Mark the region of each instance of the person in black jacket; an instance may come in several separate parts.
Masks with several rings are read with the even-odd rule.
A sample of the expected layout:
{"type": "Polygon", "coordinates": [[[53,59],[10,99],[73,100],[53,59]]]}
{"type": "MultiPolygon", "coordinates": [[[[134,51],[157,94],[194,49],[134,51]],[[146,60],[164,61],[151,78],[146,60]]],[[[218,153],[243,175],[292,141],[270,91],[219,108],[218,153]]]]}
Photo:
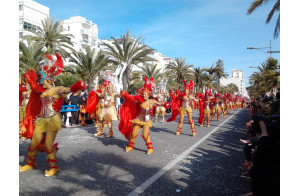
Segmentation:
{"type": "MultiPolygon", "coordinates": [[[[78,108],[80,104],[79,99],[79,93],[72,93],[69,98],[70,102],[71,100],[71,105],[76,105],[78,108]]],[[[78,111],[72,111],[71,114],[72,114],[71,119],[71,126],[73,126],[77,124],[78,116],[78,111]]]]}
{"type": "Polygon", "coordinates": [[[251,178],[251,182],[252,192],[254,196],[259,195],[280,195],[280,146],[278,137],[270,136],[267,130],[265,123],[262,121],[259,122],[262,132],[259,138],[257,149],[254,156],[253,165],[249,172],[251,178]]]}

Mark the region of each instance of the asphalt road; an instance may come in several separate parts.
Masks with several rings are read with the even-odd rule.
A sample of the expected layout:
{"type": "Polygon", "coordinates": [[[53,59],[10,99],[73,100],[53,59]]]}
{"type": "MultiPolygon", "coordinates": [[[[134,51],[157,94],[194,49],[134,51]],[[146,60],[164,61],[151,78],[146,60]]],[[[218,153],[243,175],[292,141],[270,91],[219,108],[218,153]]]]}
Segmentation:
{"type": "MultiPolygon", "coordinates": [[[[245,124],[249,119],[249,110],[233,110],[227,118],[221,117],[221,121],[213,120],[210,127],[200,127],[197,122],[199,114],[198,110],[193,112],[197,136],[193,136],[186,116],[180,136],[175,135],[179,121],[164,123],[153,123],[150,134],[154,149],[153,155],[147,155],[147,149],[142,138],[138,137],[133,151],[126,153],[125,148],[128,143],[124,136],[117,129],[118,121],[114,122],[114,138],[105,138],[105,136],[95,137],[96,128],[92,126],[80,126],[73,128],[64,128],[58,134],[56,140],[59,144],[59,150],[57,154],[58,165],[61,169],[59,173],[52,177],[44,177],[44,172],[48,167],[45,153],[38,153],[37,158],[38,167],[33,170],[19,174],[19,195],[98,195],[145,195],[149,196],[170,195],[240,195],[250,192],[250,180],[240,176],[244,171],[241,166],[245,159],[242,149],[243,145],[238,140],[242,138],[247,138],[247,132],[245,124]]],[[[25,164],[29,140],[19,141],[19,161],[21,165],[25,164]]],[[[103,131],[108,134],[108,127],[103,131]]]]}

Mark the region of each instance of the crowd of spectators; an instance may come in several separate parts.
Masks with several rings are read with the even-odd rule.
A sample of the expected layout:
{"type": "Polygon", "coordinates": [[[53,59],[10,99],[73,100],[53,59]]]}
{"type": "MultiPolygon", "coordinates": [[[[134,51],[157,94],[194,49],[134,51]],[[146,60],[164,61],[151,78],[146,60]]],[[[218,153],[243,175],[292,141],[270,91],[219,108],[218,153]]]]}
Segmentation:
{"type": "Polygon", "coordinates": [[[280,195],[280,95],[278,92],[275,96],[266,96],[262,98],[257,98],[251,102],[251,120],[246,125],[248,128],[249,138],[246,140],[240,140],[245,144],[244,149],[245,156],[247,161],[243,165],[246,170],[247,171],[241,175],[251,178],[251,187],[253,195],[280,195]]]}
{"type": "MultiPolygon", "coordinates": [[[[80,106],[84,106],[86,105],[88,96],[87,91],[85,88],[83,91],[80,91],[76,93],[72,93],[67,97],[69,98],[65,98],[63,102],[63,105],[75,105],[78,109],[80,106]]],[[[66,112],[61,112],[61,114],[63,121],[64,124],[62,125],[65,127],[74,127],[78,125],[79,123],[78,117],[79,117],[79,109],[78,110],[78,111],[66,112]],[[69,121],[66,120],[69,118],[69,121]],[[71,115],[68,114],[72,113],[71,114],[71,115]],[[66,123],[69,122],[69,124],[66,123]]]]}

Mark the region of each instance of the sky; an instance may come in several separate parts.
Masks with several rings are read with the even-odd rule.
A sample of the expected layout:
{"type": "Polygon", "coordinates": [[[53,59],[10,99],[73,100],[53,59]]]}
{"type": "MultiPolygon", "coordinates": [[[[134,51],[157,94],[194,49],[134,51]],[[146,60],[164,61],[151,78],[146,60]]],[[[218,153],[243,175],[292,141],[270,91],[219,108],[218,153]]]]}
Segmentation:
{"type": "MultiPolygon", "coordinates": [[[[50,17],[55,16],[55,20],[66,20],[73,16],[81,16],[93,21],[98,26],[99,32],[98,36],[100,39],[113,37],[118,38],[129,30],[131,35],[136,37],[143,36],[145,44],[168,57],[175,58],[181,57],[185,58],[188,63],[200,68],[209,67],[219,59],[223,60],[225,70],[231,77],[233,68],[244,71],[244,81],[247,87],[248,85],[249,76],[257,69],[248,66],[260,66],[267,58],[269,49],[264,49],[264,52],[259,50],[247,50],[247,47],[252,46],[257,48],[266,47],[270,47],[270,40],[273,51],[280,51],[280,35],[277,39],[273,39],[273,35],[278,13],[274,14],[272,21],[268,24],[265,23],[268,14],[276,1],[269,1],[269,3],[260,7],[250,15],[247,15],[247,11],[253,0],[160,0],[112,0],[108,1],[92,0],[34,0],[50,8],[50,17]]],[[[280,61],[280,53],[273,53],[272,56],[280,61]]]]}

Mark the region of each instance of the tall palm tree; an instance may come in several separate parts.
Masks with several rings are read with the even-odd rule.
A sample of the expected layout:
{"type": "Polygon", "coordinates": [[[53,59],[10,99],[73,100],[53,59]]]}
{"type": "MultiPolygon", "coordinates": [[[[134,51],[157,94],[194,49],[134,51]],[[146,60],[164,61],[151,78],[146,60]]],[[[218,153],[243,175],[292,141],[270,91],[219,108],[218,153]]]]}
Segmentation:
{"type": "Polygon", "coordinates": [[[56,21],[54,24],[54,18],[53,16],[50,20],[48,17],[41,21],[42,25],[42,28],[37,26],[35,30],[28,30],[34,35],[28,35],[24,36],[24,37],[37,42],[46,52],[46,53],[53,54],[57,52],[60,53],[63,58],[69,57],[69,53],[72,53],[76,51],[72,48],[73,44],[71,40],[71,37],[75,37],[71,34],[66,34],[62,32],[64,31],[60,23],[62,21],[56,21]]]}
{"type": "Polygon", "coordinates": [[[204,88],[204,86],[206,86],[208,82],[208,77],[207,73],[203,73],[205,72],[202,68],[201,70],[198,66],[198,68],[194,68],[194,85],[195,83],[196,92],[199,92],[199,90],[204,88]]]}
{"type": "Polygon", "coordinates": [[[87,81],[88,89],[89,92],[94,89],[94,81],[96,77],[100,75],[100,71],[105,70],[109,62],[108,57],[104,55],[105,54],[101,51],[100,51],[96,54],[95,48],[91,49],[90,47],[87,47],[85,51],[80,50],[79,52],[75,52],[70,58],[70,63],[74,63],[76,65],[70,65],[66,66],[65,71],[76,75],[80,78],[86,81],[87,81]]]}
{"type": "Polygon", "coordinates": [[[36,73],[38,73],[40,65],[40,62],[44,60],[44,51],[43,53],[42,48],[40,45],[29,40],[27,40],[27,46],[24,42],[20,41],[19,44],[19,53],[20,51],[19,58],[19,72],[20,76],[22,74],[29,69],[33,69],[36,73]]]}
{"type": "Polygon", "coordinates": [[[215,73],[214,72],[216,80],[217,88],[218,90],[220,87],[220,79],[223,77],[227,78],[225,77],[227,77],[227,73],[226,75],[224,71],[224,67],[223,64],[224,66],[223,60],[220,59],[216,62],[215,73]]]}
{"type": "Polygon", "coordinates": [[[169,76],[169,80],[174,81],[175,81],[180,84],[183,84],[183,80],[187,80],[192,78],[193,74],[193,70],[191,69],[193,66],[192,64],[186,63],[186,59],[181,57],[177,58],[175,58],[175,61],[171,61],[168,65],[167,63],[166,68],[169,76]]]}
{"type": "Polygon", "coordinates": [[[231,94],[235,92],[237,92],[238,94],[239,90],[238,86],[232,83],[231,83],[227,85],[228,89],[227,89],[230,94],[231,92],[231,94]]]}
{"type": "MultiPolygon", "coordinates": [[[[266,20],[267,25],[271,20],[275,12],[279,12],[279,13],[276,24],[274,32],[274,38],[277,38],[280,32],[280,0],[277,0],[275,4],[268,15],[267,19],[266,20]]],[[[249,15],[255,10],[259,7],[269,2],[269,0],[254,0],[248,10],[247,13],[249,15]]]]}
{"type": "Polygon", "coordinates": [[[141,36],[137,39],[129,35],[129,29],[126,33],[126,35],[122,35],[120,40],[113,37],[111,37],[113,40],[112,44],[107,43],[103,43],[103,45],[107,47],[108,51],[108,52],[105,53],[110,57],[110,60],[116,65],[121,65],[122,67],[122,72],[121,72],[119,77],[122,77],[123,85],[123,89],[126,91],[130,82],[129,79],[130,73],[132,66],[148,62],[155,61],[155,59],[149,56],[155,51],[143,44],[144,39],[140,39],[143,37],[141,36]]]}
{"type": "Polygon", "coordinates": [[[206,67],[202,69],[208,73],[207,75],[208,81],[207,86],[208,84],[208,88],[212,88],[214,86],[212,85],[213,81],[217,80],[216,79],[215,74],[218,70],[219,69],[218,67],[214,67],[213,63],[212,66],[209,68],[206,67]]]}
{"type": "Polygon", "coordinates": [[[158,81],[163,75],[160,71],[162,70],[157,67],[159,65],[155,64],[151,64],[145,63],[144,66],[139,66],[141,65],[137,66],[142,70],[140,71],[139,72],[143,75],[141,76],[149,78],[153,77],[155,81],[158,81]]]}

